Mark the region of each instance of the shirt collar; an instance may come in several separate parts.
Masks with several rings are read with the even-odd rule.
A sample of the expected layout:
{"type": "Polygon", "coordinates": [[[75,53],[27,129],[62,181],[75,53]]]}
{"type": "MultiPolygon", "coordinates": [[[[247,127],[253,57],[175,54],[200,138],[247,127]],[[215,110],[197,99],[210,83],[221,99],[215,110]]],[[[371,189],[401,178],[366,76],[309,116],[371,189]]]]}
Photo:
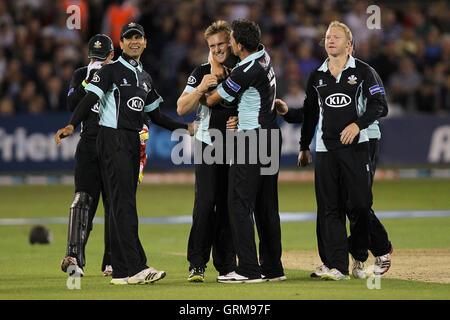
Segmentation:
{"type": "MultiPolygon", "coordinates": [[[[351,55],[349,55],[349,58],[343,70],[345,70],[350,67],[351,68],[356,68],[355,58],[351,55]]],[[[327,72],[328,70],[328,65],[329,59],[328,57],[318,69],[318,71],[327,72]]]]}
{"type": "Polygon", "coordinates": [[[119,58],[119,62],[120,61],[127,67],[133,70],[134,72],[134,69],[138,69],[141,73],[143,70],[142,63],[137,61],[128,55],[122,52],[122,54],[119,58]]]}
{"type": "Polygon", "coordinates": [[[238,66],[259,58],[265,54],[265,49],[264,45],[260,44],[258,47],[259,51],[256,52],[248,56],[238,64],[238,66]]]}

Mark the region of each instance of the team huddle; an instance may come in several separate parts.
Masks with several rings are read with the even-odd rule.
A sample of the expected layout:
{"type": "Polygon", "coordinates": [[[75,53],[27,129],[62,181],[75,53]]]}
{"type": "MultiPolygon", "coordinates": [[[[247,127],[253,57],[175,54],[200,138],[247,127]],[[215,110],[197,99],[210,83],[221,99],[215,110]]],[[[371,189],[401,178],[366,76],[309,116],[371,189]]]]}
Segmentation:
{"type": "Polygon", "coordinates": [[[194,150],[214,152],[215,164],[205,160],[195,164],[195,195],[192,224],[187,247],[187,259],[189,263],[188,282],[203,282],[211,253],[214,266],[218,272],[217,283],[251,283],[286,280],[282,262],[282,247],[278,197],[278,169],[267,172],[268,162],[260,155],[269,150],[278,164],[281,151],[281,133],[276,120],[278,113],[288,122],[302,124],[298,165],[303,167],[313,163],[309,145],[316,133],[315,184],[317,207],[316,231],[319,255],[323,264],[315,269],[311,277],[335,280],[349,280],[349,252],[353,262],[350,273],[356,278],[366,278],[366,263],[369,249],[375,257],[373,272],[382,276],[390,267],[393,247],[385,229],[372,210],[372,186],[377,161],[378,143],[381,136],[377,120],[387,114],[387,103],[382,82],[375,70],[362,61],[353,57],[355,49],[353,37],[347,26],[334,20],[329,26],[323,43],[329,58],[318,68],[310,74],[303,109],[290,109],[284,101],[276,98],[276,77],[270,56],[261,42],[261,30],[255,22],[247,20],[234,20],[231,25],[224,21],[215,21],[203,33],[209,49],[209,60],[193,70],[177,103],[177,111],[180,116],[196,111],[195,125],[177,122],[160,112],[161,98],[157,92],[150,76],[143,68],[140,58],[147,44],[144,28],[133,22],[123,26],[120,39],[121,55],[115,62],[111,38],[101,33],[89,41],[89,66],[75,70],[68,95],[68,107],[73,112],[69,125],[59,130],[54,138],[58,146],[81,123],[82,131],[75,157],[75,197],[70,209],[67,249],[60,266],[63,272],[84,274],[85,248],[101,192],[105,210],[105,248],[102,269],[105,276],[112,276],[112,285],[153,283],[166,277],[166,273],[149,266],[138,235],[138,216],[136,208],[136,192],[147,158],[145,151],[149,121],[170,130],[183,129],[194,137],[194,150]],[[224,136],[232,130],[234,139],[218,139],[213,130],[224,136]],[[346,216],[350,222],[350,236],[346,237],[346,216]],[[255,223],[259,241],[258,251],[255,239],[255,223]]]}

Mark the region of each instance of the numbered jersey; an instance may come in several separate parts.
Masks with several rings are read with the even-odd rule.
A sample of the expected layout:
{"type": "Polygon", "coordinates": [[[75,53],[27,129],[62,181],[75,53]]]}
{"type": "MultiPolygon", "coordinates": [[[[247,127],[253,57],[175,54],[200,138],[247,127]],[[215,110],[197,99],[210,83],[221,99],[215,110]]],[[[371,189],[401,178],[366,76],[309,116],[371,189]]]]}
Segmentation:
{"type": "Polygon", "coordinates": [[[276,80],[274,70],[269,56],[261,44],[259,51],[252,54],[240,62],[232,71],[228,78],[218,86],[218,93],[225,101],[232,102],[237,101],[239,121],[238,130],[250,130],[259,128],[268,129],[276,127],[276,111],[274,107],[274,103],[276,95],[276,80]]]}

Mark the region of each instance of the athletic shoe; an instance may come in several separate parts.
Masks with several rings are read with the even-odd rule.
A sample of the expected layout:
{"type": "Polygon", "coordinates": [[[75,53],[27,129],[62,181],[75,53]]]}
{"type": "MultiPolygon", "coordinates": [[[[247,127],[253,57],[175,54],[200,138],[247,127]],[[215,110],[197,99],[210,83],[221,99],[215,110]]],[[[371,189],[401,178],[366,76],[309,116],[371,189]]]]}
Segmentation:
{"type": "Polygon", "coordinates": [[[217,282],[222,283],[256,283],[263,282],[263,280],[261,277],[257,278],[249,278],[238,274],[234,271],[225,275],[219,276],[217,278],[217,282]]]}
{"type": "Polygon", "coordinates": [[[159,271],[153,268],[154,267],[150,267],[146,269],[145,269],[138,273],[128,279],[128,284],[147,284],[155,282],[162,279],[167,275],[164,271],[159,271]]]}
{"type": "Polygon", "coordinates": [[[205,268],[201,267],[195,267],[191,269],[190,272],[189,276],[187,280],[190,282],[204,282],[204,276],[205,268]]]}
{"type": "Polygon", "coordinates": [[[284,275],[273,277],[271,277],[263,275],[262,276],[263,281],[274,282],[279,281],[283,281],[287,280],[287,277],[284,275]]]}
{"type": "Polygon", "coordinates": [[[221,282],[218,280],[223,280],[227,279],[231,277],[235,274],[235,271],[232,271],[226,274],[219,274],[219,275],[216,279],[217,282],[221,282]]]}
{"type": "Polygon", "coordinates": [[[128,282],[129,278],[127,277],[125,278],[112,278],[110,282],[111,285],[123,285],[128,284],[128,282]]]}
{"type": "Polygon", "coordinates": [[[375,257],[374,270],[374,274],[377,275],[382,275],[384,274],[390,269],[391,265],[391,255],[393,252],[393,246],[391,242],[391,247],[390,252],[384,255],[375,257]]]}
{"type": "Polygon", "coordinates": [[[364,262],[354,259],[352,255],[353,266],[352,267],[352,274],[354,278],[361,279],[365,279],[366,277],[366,272],[364,262]]]}
{"type": "Polygon", "coordinates": [[[77,275],[81,277],[85,274],[82,268],[78,266],[76,258],[70,256],[66,256],[62,259],[61,263],[61,267],[62,271],[68,273],[70,277],[71,276],[77,276],[77,275]]]}
{"type": "Polygon", "coordinates": [[[322,279],[339,281],[344,280],[350,280],[350,277],[351,276],[342,274],[340,271],[335,268],[333,268],[321,276],[322,279]]]}
{"type": "Polygon", "coordinates": [[[106,265],[105,268],[104,272],[103,270],[103,275],[106,276],[112,276],[112,274],[113,270],[111,265],[106,265]]]}
{"type": "Polygon", "coordinates": [[[322,266],[317,267],[313,273],[311,273],[310,277],[316,278],[320,278],[326,273],[330,270],[327,266],[323,264],[324,265],[320,265],[322,266]]]}

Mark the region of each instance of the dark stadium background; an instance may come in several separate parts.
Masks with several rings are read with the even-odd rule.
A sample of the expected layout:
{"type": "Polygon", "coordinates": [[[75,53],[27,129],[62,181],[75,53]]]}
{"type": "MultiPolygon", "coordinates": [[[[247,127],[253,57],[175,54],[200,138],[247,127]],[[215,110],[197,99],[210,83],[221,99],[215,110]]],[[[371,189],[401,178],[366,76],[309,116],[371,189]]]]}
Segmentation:
{"type": "MultiPolygon", "coordinates": [[[[149,42],[142,59],[144,67],[152,76],[158,91],[164,99],[162,111],[175,116],[176,101],[186,85],[186,80],[194,67],[206,61],[208,52],[203,36],[204,29],[214,20],[221,19],[229,22],[238,18],[246,18],[257,21],[262,31],[262,41],[272,58],[277,78],[277,97],[284,99],[292,107],[299,107],[303,104],[305,86],[309,73],[320,65],[326,56],[323,48],[319,44],[330,21],[341,20],[350,27],[356,40],[357,57],[367,62],[377,70],[384,82],[389,101],[390,113],[381,123],[382,135],[380,161],[385,168],[412,167],[421,169],[406,174],[417,176],[436,175],[432,168],[446,168],[450,163],[450,32],[450,6],[448,1],[322,1],[316,0],[294,1],[174,1],[98,1],[2,0],[0,4],[0,175],[19,175],[25,173],[71,172],[77,136],[71,140],[64,141],[62,149],[57,149],[52,142],[52,136],[57,129],[65,125],[70,117],[65,104],[69,82],[74,70],[87,64],[87,42],[92,35],[102,32],[110,35],[117,48],[119,27],[130,21],[136,21],[144,26],[149,42]],[[369,5],[378,5],[381,14],[380,29],[369,30],[366,23],[371,14],[366,12],[369,5]],[[77,5],[81,12],[80,29],[70,30],[66,25],[73,11],[66,12],[71,5],[77,5]]],[[[165,170],[181,168],[170,163],[170,151],[176,142],[170,141],[170,132],[152,125],[148,151],[150,158],[146,170],[165,170]]],[[[289,125],[279,118],[284,140],[281,165],[294,168],[298,151],[299,126],[289,125]]],[[[438,175],[449,176],[448,170],[439,170],[438,175]]],[[[192,122],[193,115],[181,119],[192,122]]]]}

